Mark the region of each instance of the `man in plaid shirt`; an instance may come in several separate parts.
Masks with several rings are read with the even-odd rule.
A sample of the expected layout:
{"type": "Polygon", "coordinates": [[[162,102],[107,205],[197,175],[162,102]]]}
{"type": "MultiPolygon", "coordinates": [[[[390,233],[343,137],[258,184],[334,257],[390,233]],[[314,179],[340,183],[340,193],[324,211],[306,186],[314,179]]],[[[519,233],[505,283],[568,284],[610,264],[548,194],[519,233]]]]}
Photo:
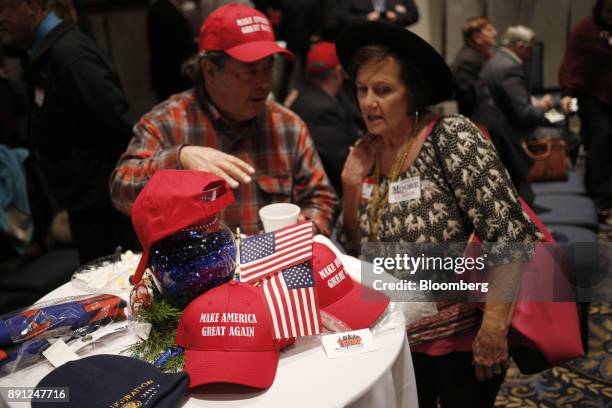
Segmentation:
{"type": "Polygon", "coordinates": [[[294,113],[267,99],[271,90],[274,55],[279,54],[292,59],[291,53],[275,44],[270,23],[263,14],[247,6],[231,4],[219,8],[206,19],[200,31],[198,65],[195,88],[174,96],[157,106],[136,124],[133,137],[111,177],[110,186],[113,203],[121,211],[129,215],[134,199],[157,169],[190,169],[207,171],[224,178],[234,190],[237,203],[224,211],[225,222],[231,227],[240,226],[243,232],[251,234],[261,231],[257,212],[262,206],[277,202],[293,202],[302,208],[302,218],[310,218],[321,233],[330,235],[333,216],[338,203],[336,195],[327,178],[306,126],[294,113]]]}

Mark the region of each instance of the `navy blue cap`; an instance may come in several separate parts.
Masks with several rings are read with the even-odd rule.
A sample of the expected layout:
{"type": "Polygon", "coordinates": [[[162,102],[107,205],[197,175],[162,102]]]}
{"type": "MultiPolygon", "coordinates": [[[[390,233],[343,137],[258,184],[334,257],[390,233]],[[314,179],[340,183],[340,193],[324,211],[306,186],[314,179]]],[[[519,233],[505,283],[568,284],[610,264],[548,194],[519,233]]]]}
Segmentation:
{"type": "Polygon", "coordinates": [[[106,408],[111,407],[173,408],[179,405],[182,399],[186,394],[189,380],[185,373],[165,374],[151,364],[134,358],[116,355],[97,355],[68,362],[52,371],[40,381],[37,387],[68,387],[69,402],[32,402],[32,408],[102,407],[106,408]]]}

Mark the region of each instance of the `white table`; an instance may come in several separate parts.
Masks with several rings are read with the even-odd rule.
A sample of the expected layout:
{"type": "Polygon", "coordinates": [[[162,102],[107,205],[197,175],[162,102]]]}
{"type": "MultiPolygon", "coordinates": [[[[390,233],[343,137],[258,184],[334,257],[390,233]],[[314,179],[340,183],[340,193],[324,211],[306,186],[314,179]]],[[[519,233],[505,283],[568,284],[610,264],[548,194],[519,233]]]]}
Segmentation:
{"type": "MultiPolygon", "coordinates": [[[[407,408],[418,407],[418,403],[412,362],[403,324],[399,324],[395,328],[375,333],[374,339],[379,350],[354,356],[328,360],[318,338],[299,338],[294,345],[287,348],[281,354],[275,381],[268,390],[256,392],[246,392],[238,386],[226,385],[210,386],[205,393],[191,394],[183,407],[292,407],[364,407],[407,408]]],[[[21,386],[35,386],[52,368],[49,363],[42,363],[34,367],[21,370],[0,379],[0,387],[21,386]]],[[[131,344],[136,343],[136,336],[130,332],[109,339],[83,355],[108,354],[117,354],[131,344]]],[[[43,301],[86,293],[67,283],[45,296],[43,301]]],[[[29,403],[13,403],[11,407],[28,407],[29,403]]]]}

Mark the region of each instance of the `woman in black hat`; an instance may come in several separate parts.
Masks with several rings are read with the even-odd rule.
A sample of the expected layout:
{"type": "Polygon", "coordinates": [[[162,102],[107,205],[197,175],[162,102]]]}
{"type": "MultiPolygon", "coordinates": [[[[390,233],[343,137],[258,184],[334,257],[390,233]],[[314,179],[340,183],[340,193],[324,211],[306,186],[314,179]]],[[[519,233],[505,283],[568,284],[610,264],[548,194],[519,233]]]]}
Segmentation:
{"type": "MultiPolygon", "coordinates": [[[[516,287],[523,260],[532,256],[529,250],[509,251],[507,243],[535,242],[541,238],[540,232],[522,210],[517,194],[491,143],[485,139],[475,125],[462,116],[439,117],[428,110],[428,106],[452,97],[454,87],[452,74],[441,56],[420,37],[398,26],[379,22],[369,22],[349,26],[337,39],[337,50],[340,61],[355,82],[357,98],[368,132],[352,149],[343,169],[343,224],[354,250],[363,242],[466,242],[473,230],[482,241],[495,242],[487,253],[492,276],[504,276],[506,288],[516,287]]],[[[495,397],[504,377],[508,359],[507,335],[514,308],[512,303],[486,303],[482,314],[475,303],[446,302],[435,317],[412,324],[408,329],[421,407],[435,407],[437,399],[442,406],[493,406],[495,397]]]]}

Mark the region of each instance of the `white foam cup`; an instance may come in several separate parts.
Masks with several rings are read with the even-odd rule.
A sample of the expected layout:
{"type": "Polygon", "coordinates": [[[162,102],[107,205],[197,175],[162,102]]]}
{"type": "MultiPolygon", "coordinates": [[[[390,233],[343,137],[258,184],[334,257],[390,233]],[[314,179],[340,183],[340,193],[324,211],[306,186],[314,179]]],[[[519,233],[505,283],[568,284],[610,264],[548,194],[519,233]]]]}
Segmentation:
{"type": "Polygon", "coordinates": [[[266,205],[259,210],[259,216],[262,222],[265,232],[272,232],[277,230],[297,223],[300,212],[300,207],[294,204],[288,203],[276,203],[274,204],[266,205]]]}

